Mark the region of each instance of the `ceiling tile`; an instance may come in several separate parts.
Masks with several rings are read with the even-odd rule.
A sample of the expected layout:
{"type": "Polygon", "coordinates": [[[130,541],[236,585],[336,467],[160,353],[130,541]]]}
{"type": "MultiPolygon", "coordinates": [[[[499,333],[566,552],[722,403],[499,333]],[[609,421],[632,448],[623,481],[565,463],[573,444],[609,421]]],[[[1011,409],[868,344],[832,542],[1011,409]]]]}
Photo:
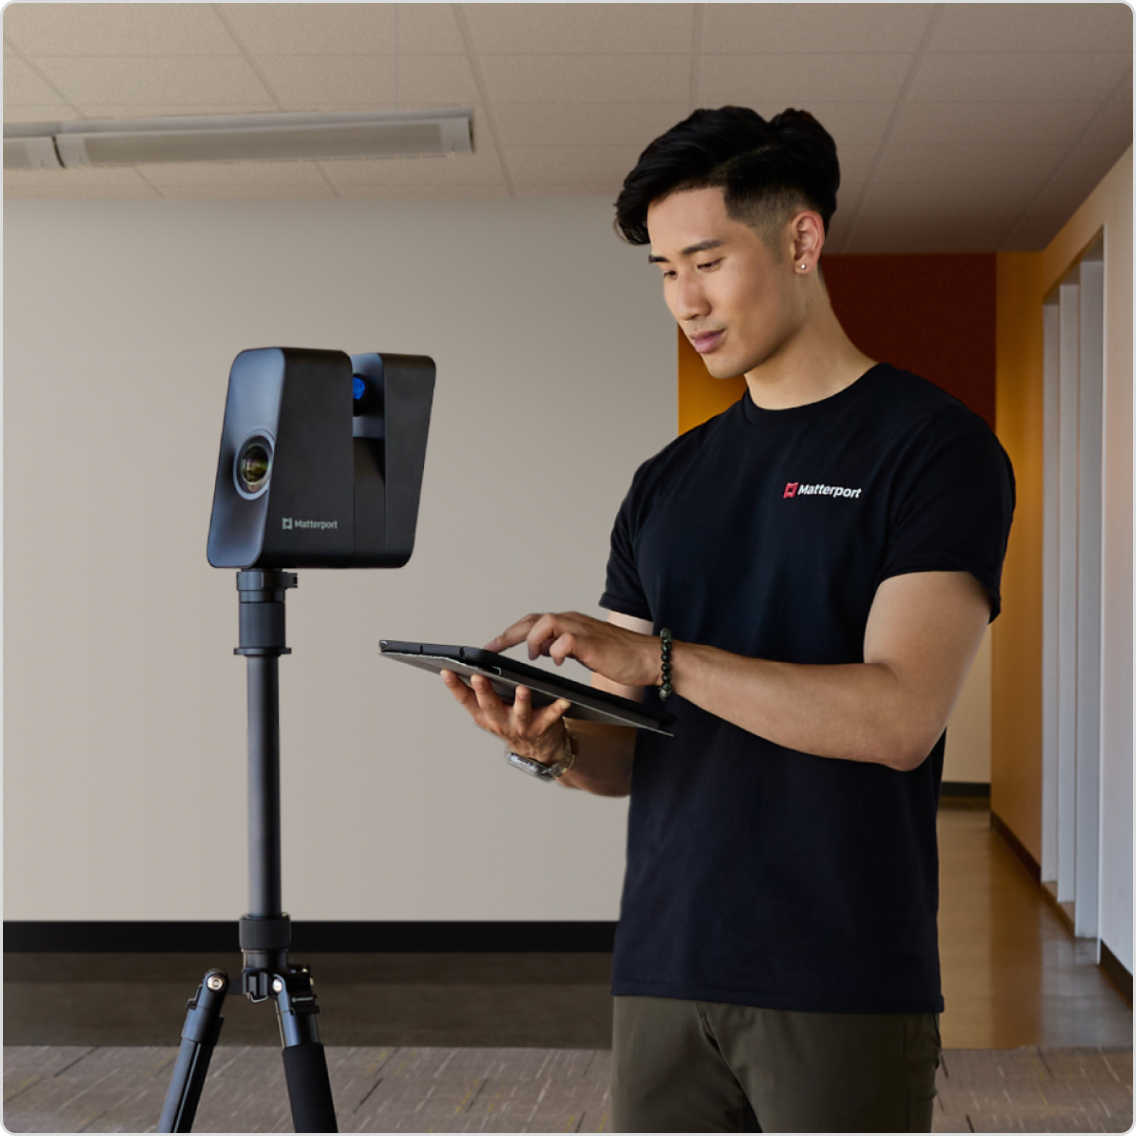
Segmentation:
{"type": "Polygon", "coordinates": [[[1066,151],[1066,147],[1059,145],[1025,144],[950,144],[938,145],[929,144],[891,144],[886,148],[876,174],[876,180],[910,182],[947,180],[952,181],[1029,181],[1040,182],[1047,180],[1066,151]]]}
{"type": "Polygon", "coordinates": [[[242,57],[41,57],[38,62],[43,71],[69,100],[82,109],[87,104],[161,102],[167,105],[213,103],[259,106],[267,111],[275,108],[269,95],[247,62],[242,57]]]}
{"type": "Polygon", "coordinates": [[[226,4],[217,6],[245,48],[254,55],[328,55],[391,54],[395,52],[395,5],[376,3],[340,4],[276,3],[226,4]]]}
{"type": "Polygon", "coordinates": [[[824,248],[825,255],[838,256],[846,252],[845,247],[852,222],[851,216],[841,217],[839,212],[831,219],[829,230],[824,248]]]}
{"type": "Polygon", "coordinates": [[[6,113],[9,106],[24,105],[47,105],[59,102],[61,92],[54,89],[52,85],[44,80],[26,61],[17,57],[6,57],[3,68],[3,100],[6,113]]]}
{"type": "Polygon", "coordinates": [[[889,101],[898,97],[913,58],[910,54],[817,54],[786,53],[754,55],[723,55],[716,58],[712,67],[703,64],[700,83],[700,101],[705,105],[753,105],[766,102],[776,109],[760,112],[766,116],[790,106],[811,110],[810,104],[828,101],[889,101]]]}
{"type": "Polygon", "coordinates": [[[1126,147],[1132,143],[1133,135],[1133,109],[1131,101],[1108,100],[1102,107],[1100,115],[1091,125],[1080,140],[1084,144],[1103,144],[1118,143],[1126,147]]]}
{"type": "Polygon", "coordinates": [[[531,185],[521,183],[517,183],[517,196],[523,198],[601,198],[613,202],[620,189],[619,183],[590,183],[569,184],[545,183],[531,185]]]}
{"type": "Polygon", "coordinates": [[[839,150],[846,145],[877,145],[882,141],[895,107],[894,101],[862,102],[825,102],[810,100],[808,110],[833,137],[839,150]]]}
{"type": "Polygon", "coordinates": [[[448,3],[402,3],[397,6],[396,15],[397,42],[400,54],[464,54],[465,47],[452,5],[448,3]]]}
{"type": "Polygon", "coordinates": [[[1077,145],[1053,175],[1053,181],[1089,181],[1095,184],[1102,180],[1105,176],[1121,158],[1127,148],[1122,142],[1108,145],[1077,145]]]}
{"type": "Polygon", "coordinates": [[[570,105],[497,103],[494,108],[501,139],[506,146],[534,146],[551,144],[569,146],[594,145],[638,145],[640,152],[655,138],[688,116],[688,102],[667,103],[579,103],[570,105]]]}
{"type": "Polygon", "coordinates": [[[472,186],[464,184],[440,184],[353,183],[337,186],[338,195],[345,199],[389,198],[398,199],[441,198],[471,199],[504,198],[509,196],[505,182],[472,186]]]}
{"type": "Polygon", "coordinates": [[[689,4],[524,3],[516,4],[475,3],[463,5],[476,51],[483,54],[666,54],[691,52],[693,36],[693,6],[689,4]]]}
{"type": "Polygon", "coordinates": [[[1088,181],[1076,182],[1072,181],[1054,182],[1047,183],[1028,209],[1027,216],[1059,216],[1063,221],[1068,219],[1084,201],[1099,182],[1088,181]]]}
{"type": "Polygon", "coordinates": [[[5,188],[61,188],[78,189],[89,188],[112,189],[147,188],[146,182],[133,167],[103,168],[93,167],[62,170],[11,170],[3,172],[5,188]]]}
{"type": "Polygon", "coordinates": [[[842,182],[865,182],[880,150],[879,146],[860,145],[845,145],[838,148],[838,158],[842,182]]]}
{"type": "Polygon", "coordinates": [[[690,55],[645,56],[623,55],[565,55],[525,56],[483,55],[480,60],[489,95],[494,102],[537,103],[677,102],[688,99],[690,86],[690,55]]]}
{"type": "Polygon", "coordinates": [[[704,4],[703,51],[707,53],[759,53],[790,49],[794,52],[915,52],[932,11],[931,5],[915,4],[738,3],[740,4],[704,4]]]}
{"type": "Polygon", "coordinates": [[[158,191],[162,197],[171,199],[186,198],[222,198],[226,199],[247,198],[263,199],[294,198],[314,199],[323,198],[334,198],[337,194],[323,181],[318,183],[306,184],[284,183],[277,184],[269,183],[254,185],[245,185],[197,183],[166,185],[159,187],[158,191]]]}
{"type": "Polygon", "coordinates": [[[202,3],[18,3],[8,5],[3,12],[4,35],[27,54],[51,56],[120,56],[239,55],[239,49],[217,15],[213,5],[202,3]]]}
{"type": "Polygon", "coordinates": [[[92,186],[56,185],[32,188],[28,187],[9,188],[7,176],[5,176],[4,198],[80,198],[84,199],[107,198],[159,198],[159,193],[151,187],[144,184],[121,186],[92,186]]]}
{"type": "Polygon", "coordinates": [[[532,185],[546,182],[568,184],[576,182],[620,185],[636,163],[640,152],[636,146],[527,146],[510,148],[508,154],[509,170],[516,181],[532,185]]]}
{"type": "Polygon", "coordinates": [[[52,122],[63,122],[75,120],[79,117],[74,108],[66,104],[26,105],[9,105],[5,100],[4,113],[4,122],[9,123],[52,122]]]}
{"type": "Polygon", "coordinates": [[[976,218],[960,214],[954,217],[945,216],[933,219],[910,217],[866,218],[859,221],[843,253],[851,254],[880,254],[909,252],[916,250],[926,253],[947,252],[982,252],[997,247],[1010,226],[1005,218],[976,218]]]}
{"type": "Polygon", "coordinates": [[[1005,236],[1001,245],[996,251],[1039,251],[1046,248],[1064,225],[1067,218],[1026,216],[1020,219],[1011,232],[1005,236]]]}
{"type": "Polygon", "coordinates": [[[1001,102],[1079,100],[1103,98],[1109,94],[1131,61],[1130,52],[1069,53],[1005,52],[999,53],[928,53],[923,59],[907,96],[912,101],[989,101],[1001,102]]]}
{"type": "Polygon", "coordinates": [[[433,184],[463,185],[480,185],[504,182],[504,174],[497,153],[489,146],[477,153],[466,155],[389,159],[345,159],[319,162],[319,166],[327,177],[337,188],[355,184],[428,185],[433,184]]]}
{"type": "Polygon", "coordinates": [[[311,110],[337,108],[362,110],[375,108],[377,104],[395,106],[397,60],[392,56],[316,56],[282,55],[259,57],[257,62],[285,110],[297,112],[311,110]]]}
{"type": "Polygon", "coordinates": [[[1015,216],[1024,211],[1039,190],[1041,183],[1034,181],[987,181],[966,182],[948,181],[922,181],[913,183],[885,181],[874,182],[861,205],[861,213],[866,217],[923,215],[929,218],[964,213],[987,216],[1015,216]]]}
{"type": "Polygon", "coordinates": [[[1131,9],[1124,3],[946,3],[928,48],[932,51],[1012,52],[1049,51],[1087,52],[1116,50],[1118,43],[1131,43],[1133,32],[1131,9]]]}
{"type": "Polygon", "coordinates": [[[185,186],[200,185],[244,187],[261,185],[266,186],[285,184],[327,186],[315,161],[249,161],[245,162],[183,162],[149,164],[141,168],[142,175],[147,182],[160,189],[170,186],[185,186]]]}
{"type": "Polygon", "coordinates": [[[924,143],[931,139],[936,143],[1001,143],[1010,138],[1016,143],[1072,143],[1078,139],[1101,105],[1099,101],[1031,102],[908,102],[902,105],[890,141],[894,143],[924,143]]]}
{"type": "Polygon", "coordinates": [[[90,103],[83,106],[83,119],[131,119],[157,117],[177,117],[211,115],[252,114],[274,113],[276,106],[267,106],[262,103],[238,103],[222,105],[212,102],[174,104],[158,102],[137,103],[90,103]]]}
{"type": "Polygon", "coordinates": [[[432,55],[412,56],[400,54],[398,58],[397,81],[397,100],[400,106],[419,107],[427,100],[440,101],[453,105],[467,105],[480,100],[468,57],[464,55],[432,55]]]}

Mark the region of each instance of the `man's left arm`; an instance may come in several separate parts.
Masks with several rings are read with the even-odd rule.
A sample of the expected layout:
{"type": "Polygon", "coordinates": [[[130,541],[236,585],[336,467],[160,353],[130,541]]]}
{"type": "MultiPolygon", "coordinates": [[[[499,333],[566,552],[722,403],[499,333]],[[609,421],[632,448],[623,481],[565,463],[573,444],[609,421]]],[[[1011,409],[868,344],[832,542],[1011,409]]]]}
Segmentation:
{"type": "MultiPolygon", "coordinates": [[[[674,641],[672,656],[672,684],[675,695],[745,730],[786,748],[825,757],[881,764],[903,772],[920,766],[945,728],[990,618],[991,600],[982,585],[966,571],[910,573],[887,578],[878,587],[866,626],[863,663],[835,665],[792,664],[744,657],[710,646],[674,641]]],[[[661,639],[643,635],[574,613],[527,616],[501,635],[494,645],[499,651],[527,639],[531,656],[548,655],[558,663],[571,656],[612,681],[632,686],[658,685],[661,680],[661,639]]]]}
{"type": "Polygon", "coordinates": [[[713,714],[784,747],[826,757],[878,763],[900,771],[915,769],[926,757],[945,728],[981,642],[990,616],[990,597],[974,577],[965,572],[927,572],[894,576],[881,583],[874,599],[865,631],[863,664],[803,665],[744,658],[712,647],[676,643],[673,650],[672,683],[675,693],[713,714]]]}

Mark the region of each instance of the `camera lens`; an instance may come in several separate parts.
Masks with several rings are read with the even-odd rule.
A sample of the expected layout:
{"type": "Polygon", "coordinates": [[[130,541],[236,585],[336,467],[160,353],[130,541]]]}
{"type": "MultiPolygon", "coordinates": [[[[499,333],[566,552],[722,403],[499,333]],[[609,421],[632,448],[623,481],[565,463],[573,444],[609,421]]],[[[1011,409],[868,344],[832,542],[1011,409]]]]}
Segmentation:
{"type": "Polygon", "coordinates": [[[238,490],[246,497],[257,497],[267,486],[271,469],[272,455],[272,442],[262,435],[256,435],[246,440],[239,451],[235,465],[235,474],[238,490]]]}

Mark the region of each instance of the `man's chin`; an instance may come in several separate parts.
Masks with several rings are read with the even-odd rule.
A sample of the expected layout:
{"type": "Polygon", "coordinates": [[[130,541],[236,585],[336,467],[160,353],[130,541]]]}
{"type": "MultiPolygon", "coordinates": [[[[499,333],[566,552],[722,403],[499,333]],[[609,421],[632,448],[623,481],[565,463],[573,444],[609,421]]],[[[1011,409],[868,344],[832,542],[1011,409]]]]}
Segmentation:
{"type": "Polygon", "coordinates": [[[736,364],[731,365],[730,360],[714,360],[704,356],[703,361],[710,376],[718,380],[729,380],[742,377],[744,371],[736,370],[736,364]]]}

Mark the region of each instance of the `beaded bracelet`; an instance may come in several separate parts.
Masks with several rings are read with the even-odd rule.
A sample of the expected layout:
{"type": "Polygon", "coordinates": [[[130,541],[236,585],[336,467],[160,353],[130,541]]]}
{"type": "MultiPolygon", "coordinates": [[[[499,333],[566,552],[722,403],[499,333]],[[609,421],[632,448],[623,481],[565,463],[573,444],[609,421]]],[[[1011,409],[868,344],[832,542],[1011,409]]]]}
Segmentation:
{"type": "Polygon", "coordinates": [[[660,695],[661,700],[666,701],[673,693],[671,681],[671,666],[672,644],[671,631],[664,627],[661,631],[662,655],[662,679],[660,695]]]}

